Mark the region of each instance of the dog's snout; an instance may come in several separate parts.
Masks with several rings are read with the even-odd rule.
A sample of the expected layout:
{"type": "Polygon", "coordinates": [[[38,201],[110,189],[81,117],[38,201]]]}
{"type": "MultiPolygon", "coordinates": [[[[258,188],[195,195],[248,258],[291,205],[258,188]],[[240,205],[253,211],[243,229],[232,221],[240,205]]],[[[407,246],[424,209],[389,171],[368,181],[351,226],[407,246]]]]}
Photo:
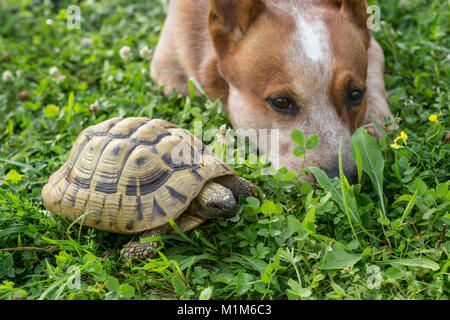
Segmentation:
{"type": "MultiPolygon", "coordinates": [[[[344,166],[344,174],[350,184],[357,184],[358,182],[358,175],[356,167],[345,168],[344,166]]],[[[340,176],[339,169],[338,165],[331,168],[326,170],[325,170],[329,178],[341,177],[340,176]]]]}

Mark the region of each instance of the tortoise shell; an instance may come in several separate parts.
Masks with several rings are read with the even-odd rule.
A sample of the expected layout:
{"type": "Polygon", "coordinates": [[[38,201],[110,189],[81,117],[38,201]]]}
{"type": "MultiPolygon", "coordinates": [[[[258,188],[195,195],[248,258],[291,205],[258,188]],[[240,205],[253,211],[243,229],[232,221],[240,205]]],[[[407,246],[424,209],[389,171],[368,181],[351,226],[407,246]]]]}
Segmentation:
{"type": "Polygon", "coordinates": [[[68,159],[61,168],[52,175],[42,191],[43,204],[50,212],[63,215],[72,221],[87,213],[78,223],[105,231],[126,234],[136,233],[158,227],[167,223],[168,218],[175,220],[186,210],[190,203],[199,193],[206,182],[217,177],[234,174],[233,169],[224,163],[205,147],[201,141],[186,130],[179,128],[166,120],[142,118],[114,118],[85,129],[77,138],[68,159]]]}

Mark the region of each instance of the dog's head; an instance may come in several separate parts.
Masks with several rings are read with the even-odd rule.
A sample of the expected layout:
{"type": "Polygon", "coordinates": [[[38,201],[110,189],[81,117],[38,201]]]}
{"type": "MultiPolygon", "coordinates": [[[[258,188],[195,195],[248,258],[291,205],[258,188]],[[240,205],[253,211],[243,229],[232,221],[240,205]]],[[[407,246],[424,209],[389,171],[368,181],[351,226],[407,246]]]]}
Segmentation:
{"type": "Polygon", "coordinates": [[[365,0],[325,0],[321,1],[267,0],[210,0],[209,28],[219,62],[219,72],[229,85],[229,94],[227,103],[228,113],[235,129],[280,129],[280,165],[292,170],[299,170],[303,161],[292,154],[295,144],[291,137],[291,130],[298,129],[304,132],[306,137],[316,133],[320,139],[320,146],[306,153],[306,165],[320,167],[330,176],[339,176],[338,165],[339,144],[342,138],[344,171],[349,181],[355,181],[357,175],[351,154],[351,135],[362,122],[366,112],[366,77],[368,63],[367,50],[370,40],[370,34],[366,25],[367,17],[365,0]]]}

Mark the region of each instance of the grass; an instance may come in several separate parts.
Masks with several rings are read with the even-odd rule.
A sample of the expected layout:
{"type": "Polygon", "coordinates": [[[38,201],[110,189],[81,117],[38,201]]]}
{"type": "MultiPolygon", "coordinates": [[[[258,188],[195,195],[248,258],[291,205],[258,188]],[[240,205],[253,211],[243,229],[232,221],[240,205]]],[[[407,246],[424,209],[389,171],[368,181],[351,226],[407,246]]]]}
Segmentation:
{"type": "Polygon", "coordinates": [[[146,72],[150,61],[138,55],[140,47],[156,45],[165,14],[160,1],[80,1],[82,17],[81,29],[70,29],[66,26],[68,1],[7,0],[0,2],[0,74],[10,71],[0,83],[0,111],[4,118],[0,124],[0,248],[32,247],[44,250],[0,250],[0,299],[386,299],[449,299],[450,242],[444,224],[450,224],[448,95],[450,56],[448,31],[449,4],[438,0],[380,1],[383,26],[375,35],[386,53],[386,83],[390,96],[390,105],[401,127],[377,144],[361,132],[353,139],[360,155],[359,168],[367,174],[365,185],[348,186],[345,180],[329,179],[313,168],[320,185],[314,193],[311,184],[298,182],[294,173],[282,170],[271,176],[261,175],[262,165],[235,165],[238,174],[252,180],[258,187],[261,198],[240,199],[237,217],[224,221],[207,223],[188,233],[164,238],[156,259],[133,264],[121,262],[119,252],[122,245],[130,240],[128,236],[107,233],[73,224],[44,210],[40,193],[49,176],[65,161],[76,137],[85,127],[116,116],[160,117],[193,131],[193,120],[201,120],[211,129],[230,122],[217,111],[218,103],[202,98],[165,97],[146,72]],[[125,45],[131,47],[131,58],[125,62],[118,51],[125,45]],[[408,135],[407,139],[396,139],[400,149],[390,147],[401,130],[408,135]],[[96,100],[99,110],[95,113],[88,109],[96,100]],[[377,159],[377,166],[370,169],[368,159],[377,159]],[[51,75],[49,69],[56,66],[59,73],[51,75]],[[429,120],[430,115],[437,115],[436,123],[429,120]]]}

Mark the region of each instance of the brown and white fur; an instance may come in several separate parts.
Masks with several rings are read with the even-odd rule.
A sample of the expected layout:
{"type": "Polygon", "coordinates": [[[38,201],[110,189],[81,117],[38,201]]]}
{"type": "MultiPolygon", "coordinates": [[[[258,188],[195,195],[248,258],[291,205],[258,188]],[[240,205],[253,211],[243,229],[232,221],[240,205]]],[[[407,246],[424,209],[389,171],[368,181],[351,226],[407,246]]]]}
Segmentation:
{"type": "Polygon", "coordinates": [[[306,153],[307,165],[321,167],[330,176],[337,176],[339,144],[342,137],[344,170],[349,181],[354,182],[357,176],[355,166],[352,160],[350,143],[352,133],[359,127],[370,122],[369,112],[380,124],[384,124],[384,118],[395,120],[388,107],[383,77],[384,69],[384,57],[381,47],[371,35],[366,23],[368,18],[365,0],[171,0],[169,11],[151,66],[151,75],[158,84],[165,85],[165,93],[170,94],[173,90],[188,95],[188,78],[195,77],[211,99],[221,98],[226,110],[235,129],[280,129],[280,166],[292,170],[298,170],[303,161],[293,155],[294,141],[290,138],[292,129],[302,130],[306,137],[316,133],[320,139],[320,146],[306,153]],[[297,113],[287,114],[278,112],[268,103],[268,99],[281,96],[290,98],[295,104],[297,113]],[[352,87],[365,89],[364,100],[358,105],[348,109],[346,97],[352,87]]]}

